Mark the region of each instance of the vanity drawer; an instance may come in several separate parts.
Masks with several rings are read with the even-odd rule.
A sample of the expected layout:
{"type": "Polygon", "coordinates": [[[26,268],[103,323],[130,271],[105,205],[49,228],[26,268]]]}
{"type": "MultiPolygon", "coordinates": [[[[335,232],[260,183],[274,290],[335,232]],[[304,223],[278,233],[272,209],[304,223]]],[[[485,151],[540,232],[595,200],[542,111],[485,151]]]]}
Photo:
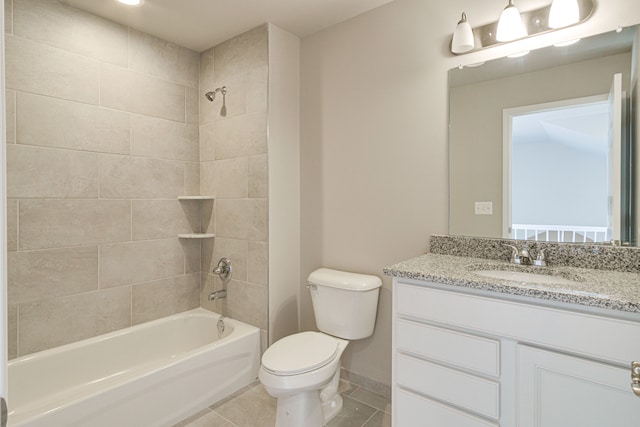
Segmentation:
{"type": "Polygon", "coordinates": [[[461,407],[482,415],[496,419],[499,418],[499,386],[497,382],[481,378],[419,359],[403,354],[396,354],[396,380],[397,384],[447,403],[461,407]]]}
{"type": "Polygon", "coordinates": [[[396,325],[396,345],[399,350],[413,353],[437,361],[496,377],[499,377],[500,353],[500,341],[480,337],[406,320],[397,320],[396,325]]]}
{"type": "Polygon", "coordinates": [[[423,427],[427,425],[435,427],[498,427],[498,424],[480,419],[464,412],[448,406],[414,394],[405,390],[400,389],[396,392],[394,404],[394,411],[395,417],[394,424],[403,427],[423,427]]]}
{"type": "Polygon", "coordinates": [[[499,299],[456,291],[453,286],[451,291],[429,287],[429,281],[422,285],[418,285],[397,281],[395,285],[394,301],[397,316],[414,318],[467,330],[472,333],[491,336],[497,336],[569,353],[579,354],[589,358],[604,360],[617,364],[626,365],[640,357],[640,339],[620,339],[620,337],[640,337],[640,322],[627,320],[596,314],[577,312],[540,305],[499,299]],[[575,333],[578,331],[588,331],[588,333],[575,333]]]}

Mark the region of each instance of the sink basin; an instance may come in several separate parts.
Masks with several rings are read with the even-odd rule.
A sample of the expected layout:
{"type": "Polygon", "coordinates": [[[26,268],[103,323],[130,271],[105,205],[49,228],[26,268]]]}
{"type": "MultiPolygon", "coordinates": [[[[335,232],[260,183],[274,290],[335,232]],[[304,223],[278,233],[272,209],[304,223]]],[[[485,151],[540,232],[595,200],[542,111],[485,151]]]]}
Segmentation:
{"type": "Polygon", "coordinates": [[[519,271],[489,270],[474,270],[473,273],[480,276],[511,281],[525,283],[549,284],[556,285],[566,285],[576,283],[575,281],[552,275],[531,273],[519,271]]]}

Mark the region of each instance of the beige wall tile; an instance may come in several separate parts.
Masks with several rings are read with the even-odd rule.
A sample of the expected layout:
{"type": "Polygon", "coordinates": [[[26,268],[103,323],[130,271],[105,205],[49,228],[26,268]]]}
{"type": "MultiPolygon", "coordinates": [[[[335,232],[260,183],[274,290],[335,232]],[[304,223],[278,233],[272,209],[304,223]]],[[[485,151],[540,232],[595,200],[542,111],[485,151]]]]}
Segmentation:
{"type": "Polygon", "coordinates": [[[213,89],[207,89],[214,86],[215,82],[214,73],[214,48],[210,48],[200,54],[199,86],[202,92],[206,92],[213,89]]]}
{"type": "Polygon", "coordinates": [[[205,240],[214,240],[212,239],[179,239],[179,242],[182,247],[185,256],[184,261],[184,270],[185,274],[195,273],[199,273],[201,270],[201,265],[202,243],[205,240]]]}
{"type": "Polygon", "coordinates": [[[142,114],[181,122],[185,122],[185,90],[183,85],[171,82],[133,71],[103,63],[101,69],[101,84],[100,99],[101,105],[119,110],[142,114]]]}
{"type": "Polygon", "coordinates": [[[214,195],[216,191],[214,174],[215,170],[215,161],[210,161],[206,162],[200,162],[200,189],[203,195],[214,195]]]}
{"type": "Polygon", "coordinates": [[[268,251],[269,247],[267,242],[252,242],[248,242],[248,260],[247,267],[248,277],[247,281],[254,284],[264,285],[268,285],[268,251]]]}
{"type": "Polygon", "coordinates": [[[77,53],[105,61],[125,66],[127,65],[127,27],[69,6],[59,1],[43,0],[13,0],[13,27],[15,35],[58,47],[77,53]]]}
{"type": "Polygon", "coordinates": [[[186,123],[195,125],[199,124],[199,101],[200,97],[204,98],[204,94],[201,94],[198,88],[185,87],[186,95],[186,123]]]}
{"type": "Polygon", "coordinates": [[[175,238],[177,234],[184,233],[190,233],[199,231],[201,226],[200,202],[196,201],[186,201],[180,202],[176,200],[132,200],[132,236],[133,240],[145,240],[167,238],[175,238]]]}
{"type": "Polygon", "coordinates": [[[179,83],[194,88],[198,87],[200,55],[196,52],[158,38],[145,33],[130,29],[129,33],[130,61],[130,68],[137,71],[179,83]]]}
{"type": "Polygon", "coordinates": [[[13,30],[13,19],[12,15],[13,5],[12,6],[13,0],[4,0],[4,27],[5,33],[10,34],[12,34],[13,30]]]}
{"type": "Polygon", "coordinates": [[[210,274],[217,265],[218,261],[222,258],[228,258],[232,264],[232,279],[243,281],[247,281],[247,272],[248,242],[244,240],[221,238],[217,238],[205,241],[202,246],[202,271],[210,274]]]}
{"type": "Polygon", "coordinates": [[[131,233],[130,200],[55,199],[24,199],[19,202],[19,250],[40,249],[125,241],[130,239],[131,233]]]}
{"type": "Polygon", "coordinates": [[[248,196],[251,198],[264,198],[268,197],[268,159],[266,154],[262,155],[254,156],[248,158],[248,196]]]}
{"type": "Polygon", "coordinates": [[[209,123],[211,124],[201,125],[199,129],[200,151],[200,161],[211,161],[215,160],[215,123],[209,123]]]}
{"type": "Polygon", "coordinates": [[[6,143],[16,143],[16,92],[11,90],[7,90],[6,93],[6,134],[6,143]]]}
{"type": "Polygon", "coordinates": [[[216,201],[215,207],[216,233],[217,237],[223,237],[239,239],[244,239],[256,241],[267,241],[268,231],[268,204],[266,199],[222,199],[216,201]]]}
{"type": "Polygon", "coordinates": [[[131,291],[130,286],[104,290],[32,303],[23,304],[19,305],[19,323],[18,327],[20,356],[88,338],[130,326],[131,322],[131,291]]]}
{"type": "Polygon", "coordinates": [[[153,320],[185,311],[199,307],[200,280],[199,273],[134,285],[132,293],[132,314],[133,324],[137,324],[153,320]]]}
{"type": "Polygon", "coordinates": [[[223,81],[232,76],[244,73],[254,68],[266,66],[268,61],[268,40],[267,25],[262,25],[218,45],[214,49],[214,73],[216,81],[223,81]]]}
{"type": "Polygon", "coordinates": [[[268,112],[268,66],[253,69],[246,74],[246,112],[268,112]]]}
{"type": "Polygon", "coordinates": [[[42,96],[25,93],[17,93],[17,139],[20,144],[46,146],[118,154],[128,154],[130,141],[130,123],[129,114],[99,107],[42,96]]]}
{"type": "Polygon", "coordinates": [[[198,126],[194,124],[186,124],[173,121],[138,115],[131,115],[131,154],[135,155],[174,160],[198,161],[199,145],[198,126]]]}
{"type": "Polygon", "coordinates": [[[17,329],[18,323],[18,308],[16,304],[8,304],[7,310],[8,312],[7,332],[8,334],[7,340],[8,352],[8,359],[10,360],[16,358],[18,355],[18,333],[17,329]]]}
{"type": "Polygon", "coordinates": [[[17,145],[8,145],[7,150],[7,193],[9,197],[76,197],[81,198],[98,197],[98,176],[99,154],[92,153],[17,145]]]}
{"type": "Polygon", "coordinates": [[[18,237],[18,199],[7,198],[7,250],[10,252],[17,251],[18,237]]]}
{"type": "Polygon", "coordinates": [[[230,159],[215,161],[213,168],[213,185],[214,191],[213,195],[218,199],[227,198],[244,198],[248,197],[248,157],[239,157],[230,159]]]}
{"type": "Polygon", "coordinates": [[[146,158],[141,158],[121,156],[101,155],[100,168],[100,196],[104,198],[175,198],[182,194],[184,185],[184,166],[183,162],[146,158]]]}
{"type": "Polygon", "coordinates": [[[231,280],[228,285],[227,308],[227,314],[233,318],[250,324],[260,328],[267,328],[267,315],[268,299],[267,287],[263,286],[250,284],[234,280],[231,280]]]}
{"type": "Polygon", "coordinates": [[[215,233],[215,200],[206,200],[202,202],[201,221],[202,227],[202,231],[206,233],[215,233]]]}
{"type": "Polygon", "coordinates": [[[171,277],[184,274],[185,263],[184,258],[185,254],[177,238],[154,240],[101,245],[99,249],[100,263],[99,275],[101,288],[113,287],[171,277]]]}
{"type": "Polygon", "coordinates": [[[59,98],[78,101],[90,104],[97,104],[99,97],[99,63],[95,60],[84,57],[56,48],[8,35],[5,40],[6,58],[6,88],[52,96],[59,98]]]}
{"type": "Polygon", "coordinates": [[[267,126],[266,115],[262,113],[251,113],[218,121],[214,129],[215,151],[216,159],[223,159],[244,156],[262,154],[267,152],[267,126]]]}
{"type": "Polygon", "coordinates": [[[80,247],[38,251],[18,252],[10,253],[8,257],[8,299],[14,304],[31,302],[98,290],[98,246],[84,246],[80,247]]]}
{"type": "Polygon", "coordinates": [[[192,196],[201,195],[200,188],[200,163],[185,162],[184,167],[184,191],[183,195],[188,196],[192,196]]]}

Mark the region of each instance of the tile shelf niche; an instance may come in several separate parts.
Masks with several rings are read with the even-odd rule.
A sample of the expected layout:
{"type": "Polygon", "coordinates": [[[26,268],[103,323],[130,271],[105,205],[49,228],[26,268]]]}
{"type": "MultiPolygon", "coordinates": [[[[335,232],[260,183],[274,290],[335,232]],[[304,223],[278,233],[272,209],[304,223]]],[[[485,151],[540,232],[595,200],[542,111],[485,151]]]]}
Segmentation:
{"type": "MultiPolygon", "coordinates": [[[[215,234],[207,233],[196,232],[194,233],[186,233],[178,234],[178,238],[183,239],[204,239],[215,238],[215,234]]],[[[177,200],[181,202],[184,201],[197,201],[214,200],[214,196],[179,196],[177,200]]]]}

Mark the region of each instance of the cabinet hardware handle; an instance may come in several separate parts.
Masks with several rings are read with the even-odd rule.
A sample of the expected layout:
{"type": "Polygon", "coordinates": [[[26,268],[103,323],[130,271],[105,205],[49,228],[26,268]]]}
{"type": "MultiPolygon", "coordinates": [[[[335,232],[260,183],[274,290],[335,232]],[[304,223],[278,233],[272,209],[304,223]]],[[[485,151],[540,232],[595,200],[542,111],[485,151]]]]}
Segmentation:
{"type": "Polygon", "coordinates": [[[632,382],[631,384],[631,388],[633,392],[636,396],[640,397],[640,362],[636,361],[631,362],[631,378],[632,382]]]}
{"type": "Polygon", "coordinates": [[[631,382],[631,388],[633,392],[636,396],[640,397],[640,383],[633,382],[632,384],[631,382]]]}

